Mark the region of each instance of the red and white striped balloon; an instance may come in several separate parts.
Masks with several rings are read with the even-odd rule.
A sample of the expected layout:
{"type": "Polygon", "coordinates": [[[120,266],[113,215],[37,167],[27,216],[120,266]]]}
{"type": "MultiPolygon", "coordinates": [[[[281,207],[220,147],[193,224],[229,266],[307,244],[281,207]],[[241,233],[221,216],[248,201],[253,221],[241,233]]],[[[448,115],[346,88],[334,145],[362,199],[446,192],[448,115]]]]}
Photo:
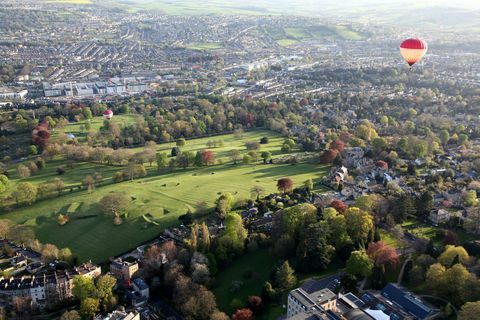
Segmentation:
{"type": "Polygon", "coordinates": [[[410,66],[420,61],[427,51],[428,47],[427,43],[423,40],[416,38],[411,38],[402,42],[400,46],[400,52],[402,56],[409,65],[410,66]]]}

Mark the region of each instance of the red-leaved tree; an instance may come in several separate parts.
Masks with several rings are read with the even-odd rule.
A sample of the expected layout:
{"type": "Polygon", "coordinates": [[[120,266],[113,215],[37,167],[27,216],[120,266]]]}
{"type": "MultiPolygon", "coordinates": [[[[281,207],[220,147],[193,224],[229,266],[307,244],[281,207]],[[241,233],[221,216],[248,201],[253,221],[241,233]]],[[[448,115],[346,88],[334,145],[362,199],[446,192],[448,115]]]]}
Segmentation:
{"type": "Polygon", "coordinates": [[[292,191],[293,189],[293,182],[290,178],[286,177],[284,178],[282,178],[277,181],[277,186],[278,190],[284,193],[287,193],[292,191]]]}
{"type": "Polygon", "coordinates": [[[378,160],[376,163],[376,166],[381,169],[386,170],[388,170],[389,167],[387,162],[386,162],[382,160],[378,160]]]}
{"type": "Polygon", "coordinates": [[[343,201],[336,199],[331,202],[330,207],[334,208],[336,211],[342,214],[344,214],[348,207],[343,201]]]}
{"type": "Polygon", "coordinates": [[[250,309],[246,308],[242,308],[244,309],[239,309],[233,314],[232,319],[233,320],[249,320],[253,319],[253,313],[250,309]]]}
{"type": "Polygon", "coordinates": [[[257,313],[261,311],[262,307],[262,298],[258,296],[249,296],[248,299],[248,303],[251,310],[255,313],[257,313]]]}
{"type": "Polygon", "coordinates": [[[377,242],[373,242],[368,245],[367,254],[371,258],[375,265],[385,265],[396,266],[399,261],[399,256],[395,248],[387,244],[383,241],[379,241],[377,242]]]}
{"type": "Polygon", "coordinates": [[[50,132],[48,128],[48,123],[44,122],[43,122],[37,126],[32,132],[32,139],[33,143],[42,147],[44,147],[47,145],[50,138],[50,132]]]}
{"type": "Polygon", "coordinates": [[[337,156],[338,152],[338,151],[334,149],[331,149],[327,150],[322,154],[321,159],[320,159],[323,164],[328,164],[333,162],[337,156]]]}
{"type": "Polygon", "coordinates": [[[215,163],[215,152],[210,150],[204,150],[202,153],[202,160],[204,165],[211,165],[215,163]]]}
{"type": "Polygon", "coordinates": [[[338,139],[336,139],[330,143],[330,149],[336,150],[341,153],[344,149],[345,148],[345,144],[342,140],[338,139]]]}

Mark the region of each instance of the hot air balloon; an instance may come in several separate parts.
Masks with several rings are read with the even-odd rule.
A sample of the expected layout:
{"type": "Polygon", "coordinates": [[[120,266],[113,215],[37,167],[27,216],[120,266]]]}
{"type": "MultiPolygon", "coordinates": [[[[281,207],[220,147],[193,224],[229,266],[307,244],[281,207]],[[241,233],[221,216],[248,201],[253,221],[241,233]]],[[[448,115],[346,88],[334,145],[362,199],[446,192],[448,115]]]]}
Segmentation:
{"type": "Polygon", "coordinates": [[[411,38],[402,42],[400,46],[400,52],[402,56],[409,65],[410,67],[421,60],[424,55],[426,54],[428,47],[427,43],[423,40],[416,38],[411,38]]]}
{"type": "Polygon", "coordinates": [[[103,116],[105,120],[110,120],[113,116],[113,111],[110,109],[107,110],[103,112],[103,116]]]}

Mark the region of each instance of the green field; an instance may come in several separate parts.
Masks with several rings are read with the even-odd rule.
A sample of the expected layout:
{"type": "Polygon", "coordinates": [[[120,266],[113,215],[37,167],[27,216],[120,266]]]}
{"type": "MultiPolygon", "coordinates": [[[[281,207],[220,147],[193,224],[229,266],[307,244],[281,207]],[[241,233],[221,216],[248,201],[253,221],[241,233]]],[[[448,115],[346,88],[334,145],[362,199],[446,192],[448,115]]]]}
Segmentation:
{"type": "Polygon", "coordinates": [[[280,46],[289,46],[301,41],[307,41],[312,40],[321,41],[326,40],[331,41],[336,39],[351,40],[359,40],[363,39],[367,36],[344,25],[319,25],[317,26],[301,26],[297,27],[275,28],[265,27],[263,31],[277,41],[280,46]]]}
{"type": "Polygon", "coordinates": [[[293,39],[279,39],[281,40],[277,40],[277,42],[280,46],[284,46],[285,47],[293,45],[297,43],[298,43],[298,41],[293,39]]]}
{"type": "Polygon", "coordinates": [[[186,48],[194,50],[205,51],[219,49],[223,47],[220,43],[191,43],[186,46],[186,48]]]}
{"type": "Polygon", "coordinates": [[[248,296],[257,295],[261,295],[264,283],[270,279],[270,274],[277,261],[267,250],[260,250],[250,253],[248,253],[242,257],[236,260],[228,267],[219,273],[215,280],[217,285],[212,289],[215,295],[220,309],[228,314],[232,314],[237,308],[242,307],[246,305],[248,296]],[[241,281],[243,284],[238,292],[231,292],[231,287],[232,281],[241,281]],[[246,273],[252,273],[248,277],[246,273]]]}
{"type": "MultiPolygon", "coordinates": [[[[103,117],[94,117],[93,119],[76,122],[67,124],[64,128],[58,129],[54,129],[52,133],[52,139],[58,136],[59,133],[71,134],[75,135],[77,141],[81,143],[85,142],[88,130],[82,129],[82,125],[85,129],[85,125],[88,121],[91,126],[91,130],[98,131],[103,125],[104,121],[103,117]]],[[[120,126],[125,126],[133,124],[135,121],[135,115],[127,114],[129,115],[115,115],[110,121],[114,122],[120,126]]]]}
{"type": "Polygon", "coordinates": [[[32,226],[38,239],[43,243],[53,243],[60,247],[69,247],[82,260],[92,259],[97,262],[104,261],[156,236],[165,228],[178,223],[177,217],[190,209],[194,209],[197,202],[206,201],[211,207],[220,192],[231,192],[238,200],[250,197],[249,189],[254,185],[261,185],[269,192],[276,191],[276,179],[289,175],[297,185],[309,178],[320,179],[328,168],[309,164],[287,165],[237,165],[228,164],[193,170],[181,170],[159,176],[155,176],[102,187],[90,194],[84,191],[67,194],[54,199],[42,201],[29,207],[19,209],[1,216],[18,224],[26,224],[32,226]],[[122,192],[133,198],[128,209],[129,215],[122,226],[113,225],[112,218],[101,213],[98,202],[102,197],[111,192],[122,192]],[[65,211],[74,202],[83,203],[66,226],[59,226],[56,221],[56,213],[65,211]],[[156,226],[146,223],[142,216],[150,213],[160,225],[156,226]],[[168,210],[169,214],[163,214],[164,209],[168,210]]]}
{"type": "MultiPolygon", "coordinates": [[[[231,265],[219,272],[215,280],[215,284],[212,290],[216,297],[219,308],[228,314],[232,314],[237,308],[246,306],[248,297],[252,295],[261,295],[263,286],[266,281],[270,281],[271,274],[279,260],[274,257],[268,250],[260,249],[260,250],[248,253],[233,262],[231,265]],[[238,292],[231,292],[231,287],[232,281],[241,281],[243,284],[238,292]],[[246,278],[246,271],[254,271],[253,276],[246,278]]],[[[259,320],[274,320],[287,312],[283,306],[287,304],[287,298],[288,292],[283,292],[279,299],[265,303],[263,312],[255,318],[259,320]]],[[[334,259],[327,269],[323,271],[304,274],[300,273],[296,274],[299,285],[309,279],[321,279],[339,272],[345,267],[339,260],[334,259]]]]}
{"type": "MultiPolygon", "coordinates": [[[[73,167],[69,167],[66,160],[60,159],[55,159],[47,163],[47,166],[36,174],[26,179],[20,179],[16,172],[17,163],[11,164],[9,168],[10,181],[8,190],[0,195],[5,195],[15,189],[16,185],[21,181],[30,182],[34,184],[39,184],[58,177],[62,179],[65,183],[67,189],[74,186],[79,186],[86,175],[91,175],[98,173],[102,175],[104,179],[110,179],[117,171],[122,170],[122,166],[114,166],[103,164],[84,162],[74,162],[73,167]],[[58,176],[56,169],[63,166],[65,169],[65,175],[58,176]]],[[[181,150],[195,152],[202,149],[210,149],[216,152],[216,160],[225,163],[230,162],[229,155],[229,151],[233,149],[238,149],[243,153],[247,153],[244,144],[247,141],[258,141],[264,136],[270,137],[269,143],[261,146],[261,151],[271,151],[273,159],[282,155],[280,150],[284,139],[281,135],[271,131],[263,130],[252,130],[244,133],[241,139],[236,138],[233,134],[228,134],[189,140],[181,150]],[[208,141],[221,141],[223,142],[223,147],[209,148],[207,146],[208,141]]],[[[67,133],[72,133],[76,136],[80,143],[85,140],[85,134],[80,131],[80,127],[85,121],[69,124],[64,128],[55,132],[54,137],[60,132],[67,133]]],[[[157,152],[165,152],[170,154],[171,150],[175,145],[175,142],[159,144],[157,147],[157,152]]],[[[133,116],[119,116],[114,118],[118,123],[127,124],[133,123],[134,119],[133,116]]],[[[98,130],[104,121],[99,117],[91,120],[92,128],[98,130]]],[[[156,172],[156,166],[150,167],[146,164],[147,171],[156,172]]],[[[132,148],[133,151],[141,151],[142,147],[132,148]]]]}
{"type": "MultiPolygon", "coordinates": [[[[309,177],[317,181],[328,171],[328,167],[311,164],[269,164],[233,165],[228,156],[229,150],[238,149],[243,153],[248,153],[243,144],[247,141],[259,141],[261,137],[268,136],[271,142],[262,146],[260,151],[271,151],[274,158],[282,155],[280,150],[284,137],[271,131],[256,130],[245,132],[241,138],[237,138],[232,134],[189,140],[182,149],[194,151],[206,148],[207,141],[222,140],[224,146],[210,149],[216,152],[218,165],[200,168],[194,168],[158,174],[155,165],[147,168],[148,176],[144,178],[111,185],[109,178],[117,171],[122,170],[122,166],[111,166],[86,162],[75,163],[69,168],[64,160],[58,159],[47,163],[47,167],[31,177],[20,180],[15,172],[15,166],[11,166],[10,171],[11,181],[9,190],[1,195],[6,195],[13,190],[19,181],[27,181],[37,184],[59,177],[66,183],[66,188],[61,196],[36,203],[31,206],[17,209],[1,216],[18,224],[26,224],[33,228],[38,239],[43,243],[53,243],[60,247],[69,247],[82,260],[92,259],[97,262],[102,262],[156,236],[166,227],[178,224],[178,216],[192,210],[200,202],[205,201],[212,207],[220,192],[230,192],[238,199],[250,198],[250,190],[253,185],[263,186],[269,192],[276,192],[276,180],[285,176],[290,176],[298,186],[309,177]],[[97,202],[108,193],[118,191],[126,194],[132,199],[128,209],[128,215],[121,226],[114,226],[112,217],[102,214],[97,202]],[[85,176],[96,172],[100,173],[109,184],[97,188],[90,194],[84,190],[71,192],[70,188],[80,185],[85,176]],[[59,213],[67,213],[69,209],[74,212],[69,223],[63,226],[58,225],[56,218],[59,213]],[[65,174],[58,177],[55,170],[59,166],[65,166],[65,174]],[[76,203],[79,207],[71,208],[76,203]]],[[[156,146],[158,151],[170,152],[175,143],[167,143],[156,146]]],[[[64,132],[74,132],[73,127],[78,128],[79,124],[67,126],[64,132]]],[[[96,120],[94,125],[100,125],[96,120]]]]}

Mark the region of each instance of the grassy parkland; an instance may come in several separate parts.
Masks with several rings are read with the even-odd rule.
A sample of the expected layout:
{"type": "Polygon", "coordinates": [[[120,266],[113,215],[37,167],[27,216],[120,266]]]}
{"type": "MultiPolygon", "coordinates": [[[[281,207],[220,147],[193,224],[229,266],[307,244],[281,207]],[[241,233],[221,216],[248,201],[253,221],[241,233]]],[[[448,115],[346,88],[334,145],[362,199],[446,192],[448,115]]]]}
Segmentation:
{"type": "MultiPolygon", "coordinates": [[[[195,151],[206,149],[209,141],[223,141],[219,147],[207,148],[216,152],[216,164],[207,167],[180,169],[169,171],[158,171],[155,164],[151,166],[145,164],[148,176],[130,181],[111,183],[112,176],[123,167],[90,162],[76,162],[68,166],[65,160],[59,158],[48,162],[45,168],[36,174],[21,180],[15,171],[15,165],[10,168],[11,178],[9,189],[2,196],[12,191],[18,183],[26,181],[37,185],[57,177],[61,178],[65,183],[65,189],[59,196],[41,201],[26,207],[15,208],[10,212],[2,214],[0,218],[11,220],[14,224],[30,226],[41,243],[51,243],[61,247],[69,247],[81,261],[88,260],[103,262],[157,236],[163,229],[179,224],[178,217],[189,211],[195,212],[200,203],[212,208],[216,199],[222,192],[229,192],[238,200],[243,200],[251,197],[250,191],[253,186],[261,186],[267,193],[276,191],[276,182],[279,178],[289,176],[297,186],[311,178],[314,182],[320,180],[326,173],[329,167],[314,164],[302,163],[294,165],[286,164],[263,164],[261,160],[253,164],[233,164],[229,158],[229,150],[238,149],[242,154],[246,154],[245,141],[257,141],[263,137],[269,137],[269,143],[262,145],[259,152],[270,151],[273,158],[284,156],[281,147],[284,138],[276,133],[264,130],[246,131],[241,138],[232,134],[188,140],[182,151],[195,151]],[[111,216],[103,213],[98,202],[106,195],[114,192],[121,192],[128,196],[129,203],[121,225],[113,225],[111,216]],[[100,184],[90,193],[84,188],[79,187],[87,174],[100,173],[108,183],[100,184]],[[69,223],[60,226],[57,219],[59,214],[69,214],[69,223]],[[65,166],[65,173],[59,177],[55,169],[59,166],[65,166]]],[[[157,152],[170,152],[175,142],[156,145],[157,152]]],[[[65,126],[64,132],[75,133],[81,124],[65,126]]]]}

